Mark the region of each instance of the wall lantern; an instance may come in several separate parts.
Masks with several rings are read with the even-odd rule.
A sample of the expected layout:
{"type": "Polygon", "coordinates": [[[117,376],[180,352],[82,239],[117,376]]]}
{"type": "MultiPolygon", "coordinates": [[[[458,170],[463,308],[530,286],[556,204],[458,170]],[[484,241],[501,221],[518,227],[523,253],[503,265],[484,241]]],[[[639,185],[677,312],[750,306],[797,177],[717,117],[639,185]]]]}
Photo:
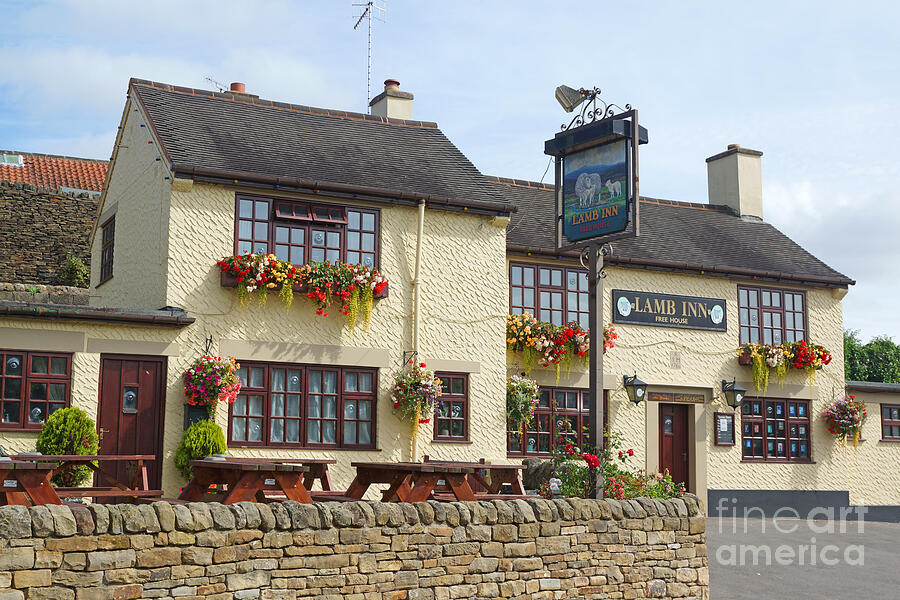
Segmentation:
{"type": "Polygon", "coordinates": [[[724,394],[726,402],[729,406],[735,409],[741,406],[743,400],[747,390],[738,385],[735,378],[732,382],[727,382],[726,380],[722,380],[722,391],[724,394]]]}
{"type": "Polygon", "coordinates": [[[648,384],[640,380],[636,375],[632,376],[623,375],[623,381],[626,392],[630,401],[635,404],[639,404],[645,397],[648,384]]]}

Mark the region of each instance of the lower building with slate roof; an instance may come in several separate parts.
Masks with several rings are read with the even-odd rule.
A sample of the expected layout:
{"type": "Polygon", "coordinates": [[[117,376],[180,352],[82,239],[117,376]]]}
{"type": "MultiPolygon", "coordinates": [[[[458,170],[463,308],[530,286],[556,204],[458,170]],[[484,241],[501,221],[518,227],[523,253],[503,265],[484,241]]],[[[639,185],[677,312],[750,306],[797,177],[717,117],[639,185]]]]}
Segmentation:
{"type": "Polygon", "coordinates": [[[147,483],[173,497],[185,484],[172,460],[186,426],[207,413],[187,403],[184,375],[203,354],[237,359],[242,387],[232,402],[220,402],[212,417],[225,433],[229,453],[243,457],[332,458],[331,477],[337,489],[350,484],[353,461],[525,461],[530,485],[559,443],[594,443],[593,412],[602,400],[604,420],[635,468],[670,475],[715,507],[766,504],[774,495],[782,505],[900,504],[896,448],[872,428],[854,461],[820,418],[825,406],[844,391],[841,302],[853,282],[806,251],[763,219],[759,152],[734,146],[707,160],[710,184],[708,205],[641,197],[640,237],[614,242],[604,270],[604,322],[614,329],[604,356],[604,398],[590,398],[587,367],[580,356],[551,356],[523,350],[517,323],[576,340],[587,326],[590,281],[578,255],[555,249],[553,186],[483,175],[433,122],[412,120],[413,96],[390,79],[366,115],[261,99],[240,86],[216,92],[132,79],[99,204],[86,230],[91,269],[88,306],[20,299],[0,301],[1,370],[0,443],[7,451],[29,451],[47,415],[64,406],[81,406],[104,432],[101,453],[154,455],[147,483]],[[396,371],[421,362],[438,375],[443,391],[434,413],[421,414],[421,425],[400,419],[389,395],[396,371]],[[826,348],[832,360],[817,370],[792,369],[761,383],[741,349],[802,342],[826,348]],[[525,372],[539,383],[541,393],[534,419],[521,429],[506,423],[506,377],[525,372]],[[622,377],[635,375],[648,385],[637,403],[629,396],[622,377]],[[723,381],[748,390],[740,405],[728,405],[723,381]]]}

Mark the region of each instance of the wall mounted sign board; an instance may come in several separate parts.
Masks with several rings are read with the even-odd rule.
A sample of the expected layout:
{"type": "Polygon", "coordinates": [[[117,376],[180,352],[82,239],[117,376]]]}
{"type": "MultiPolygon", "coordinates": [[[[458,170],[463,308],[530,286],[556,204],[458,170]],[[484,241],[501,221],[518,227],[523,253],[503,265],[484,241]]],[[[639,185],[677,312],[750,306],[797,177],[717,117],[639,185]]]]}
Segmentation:
{"type": "Polygon", "coordinates": [[[734,413],[722,413],[716,412],[714,415],[714,425],[715,431],[714,433],[715,445],[720,446],[735,446],[734,413]]]}
{"type": "Polygon", "coordinates": [[[726,332],[727,328],[726,309],[726,301],[722,299],[624,290],[612,290],[613,322],[664,327],[695,329],[726,332]]]}

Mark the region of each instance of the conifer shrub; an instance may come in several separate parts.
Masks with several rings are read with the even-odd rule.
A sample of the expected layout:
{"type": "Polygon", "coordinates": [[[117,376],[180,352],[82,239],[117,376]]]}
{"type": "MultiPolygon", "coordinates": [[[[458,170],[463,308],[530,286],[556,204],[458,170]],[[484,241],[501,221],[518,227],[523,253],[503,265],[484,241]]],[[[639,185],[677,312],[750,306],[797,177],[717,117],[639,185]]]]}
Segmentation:
{"type": "MultiPolygon", "coordinates": [[[[51,414],[42,428],[36,442],[36,451],[48,455],[97,455],[99,441],[94,421],[88,417],[84,410],[74,407],[58,409],[51,414]]],[[[55,486],[74,487],[83,484],[92,476],[92,469],[86,465],[78,465],[59,468],[54,471],[51,481],[55,486]]]]}
{"type": "Polygon", "coordinates": [[[184,433],[181,441],[176,451],[174,459],[175,466],[183,477],[189,480],[194,476],[190,462],[199,459],[216,454],[226,453],[227,446],[224,434],[221,428],[213,422],[208,420],[201,420],[192,424],[184,433]]]}

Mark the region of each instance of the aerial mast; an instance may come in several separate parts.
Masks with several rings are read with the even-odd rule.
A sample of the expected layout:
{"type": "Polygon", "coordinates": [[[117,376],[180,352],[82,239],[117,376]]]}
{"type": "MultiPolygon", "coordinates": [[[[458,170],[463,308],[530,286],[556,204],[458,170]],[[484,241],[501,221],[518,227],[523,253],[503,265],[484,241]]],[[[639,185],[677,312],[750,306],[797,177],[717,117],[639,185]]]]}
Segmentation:
{"type": "MultiPolygon", "coordinates": [[[[383,18],[379,17],[379,10],[383,15],[386,9],[382,6],[379,6],[378,0],[368,0],[363,3],[354,3],[352,6],[362,8],[362,13],[353,17],[358,19],[354,26],[354,30],[358,29],[363,20],[368,20],[368,42],[367,65],[367,106],[372,97],[371,88],[372,73],[374,30],[374,23],[376,19],[385,22],[383,18]]],[[[367,112],[371,112],[370,106],[367,112]]]]}

